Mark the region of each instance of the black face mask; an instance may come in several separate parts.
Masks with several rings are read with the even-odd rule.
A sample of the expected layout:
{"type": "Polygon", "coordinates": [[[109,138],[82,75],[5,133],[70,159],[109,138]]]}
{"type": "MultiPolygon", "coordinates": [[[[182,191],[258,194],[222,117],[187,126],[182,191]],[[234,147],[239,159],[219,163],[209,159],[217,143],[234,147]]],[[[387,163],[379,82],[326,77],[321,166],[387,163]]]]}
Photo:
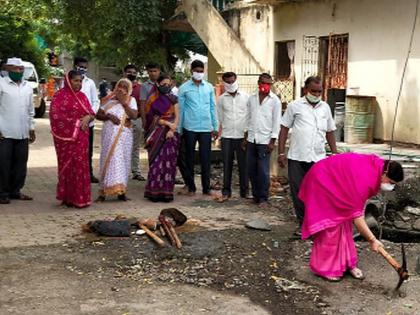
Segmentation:
{"type": "Polygon", "coordinates": [[[168,94],[171,90],[171,87],[166,85],[161,86],[159,85],[158,84],[158,89],[160,93],[164,94],[168,94]]]}
{"type": "Polygon", "coordinates": [[[137,77],[136,75],[132,74],[127,74],[127,79],[129,79],[131,81],[135,81],[137,77]]]}

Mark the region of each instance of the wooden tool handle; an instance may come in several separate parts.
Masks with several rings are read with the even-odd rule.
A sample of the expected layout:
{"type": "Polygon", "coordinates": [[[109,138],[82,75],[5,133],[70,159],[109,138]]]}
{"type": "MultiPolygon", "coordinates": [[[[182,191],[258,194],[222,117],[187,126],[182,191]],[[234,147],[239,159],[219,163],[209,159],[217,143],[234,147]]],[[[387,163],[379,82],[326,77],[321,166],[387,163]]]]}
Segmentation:
{"type": "Polygon", "coordinates": [[[152,238],[159,246],[164,247],[165,245],[164,241],[161,239],[154,233],[145,226],[144,225],[140,225],[140,228],[144,230],[148,236],[152,238]]]}
{"type": "Polygon", "coordinates": [[[378,251],[387,261],[396,271],[399,271],[401,267],[401,265],[385,250],[382,246],[380,247],[379,247],[378,251]]]}
{"type": "Polygon", "coordinates": [[[173,226],[170,223],[168,224],[170,232],[175,240],[176,247],[179,249],[182,247],[182,244],[173,226]]]}

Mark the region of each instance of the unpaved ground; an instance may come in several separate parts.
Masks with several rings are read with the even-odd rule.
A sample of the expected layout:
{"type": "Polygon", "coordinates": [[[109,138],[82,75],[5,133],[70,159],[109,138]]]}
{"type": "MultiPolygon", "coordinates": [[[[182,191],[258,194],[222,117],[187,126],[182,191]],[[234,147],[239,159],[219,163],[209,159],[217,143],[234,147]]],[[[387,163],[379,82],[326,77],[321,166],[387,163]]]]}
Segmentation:
{"type": "MultiPolygon", "coordinates": [[[[403,285],[404,297],[393,297],[389,292],[397,282],[396,274],[381,257],[369,251],[365,243],[359,243],[360,266],[368,277],[362,282],[347,277],[338,283],[329,283],[312,275],[308,268],[309,242],[303,242],[292,237],[295,226],[287,196],[274,202],[274,208],[263,210],[241,200],[218,204],[198,194],[195,198],[177,197],[172,206],[180,209],[190,218],[198,220],[199,227],[181,235],[184,246],[181,251],[170,248],[157,249],[146,236],[127,239],[100,238],[92,235],[81,234],[81,224],[94,219],[112,218],[117,214],[142,217],[156,217],[164,205],[147,202],[142,197],[144,183],[129,181],[129,196],[133,199],[127,203],[111,202],[92,205],[89,209],[77,210],[58,207],[54,197],[56,178],[55,156],[48,131],[48,120],[38,120],[38,141],[31,149],[29,176],[25,190],[36,198],[32,203],[17,202],[0,208],[0,314],[117,314],[259,314],[420,314],[419,279],[415,273],[416,259],[420,254],[420,244],[407,244],[408,267],[412,274],[409,282],[403,285]],[[275,227],[270,233],[244,229],[244,222],[258,217],[263,218],[275,227]]],[[[399,244],[388,244],[389,250],[399,258],[399,244]]],[[[92,185],[95,196],[97,186],[92,185]]],[[[98,157],[96,146],[96,162],[98,157]]]]}

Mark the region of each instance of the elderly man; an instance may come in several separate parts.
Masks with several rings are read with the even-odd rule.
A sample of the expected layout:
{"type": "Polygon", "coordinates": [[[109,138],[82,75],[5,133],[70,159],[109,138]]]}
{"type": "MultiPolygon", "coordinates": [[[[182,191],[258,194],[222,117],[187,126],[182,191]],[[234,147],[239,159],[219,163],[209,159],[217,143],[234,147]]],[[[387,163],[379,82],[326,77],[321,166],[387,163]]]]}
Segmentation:
{"type": "Polygon", "coordinates": [[[35,141],[34,120],[34,110],[32,98],[33,91],[29,84],[23,79],[24,67],[21,58],[9,58],[6,63],[7,76],[0,78],[0,204],[6,204],[10,203],[10,199],[25,200],[32,200],[32,198],[20,192],[26,179],[29,144],[35,141]]]}
{"type": "Polygon", "coordinates": [[[261,208],[268,204],[270,180],[270,157],[275,145],[280,127],[281,113],[281,103],[279,99],[271,90],[271,86],[273,82],[271,75],[267,73],[263,73],[259,76],[258,85],[258,92],[250,96],[248,101],[247,144],[248,171],[251,182],[253,199],[261,208]]]}
{"type": "MultiPolygon", "coordinates": [[[[304,205],[298,196],[300,186],[305,175],[314,163],[326,157],[325,142],[327,141],[333,153],[337,153],[336,144],[333,131],[336,129],[329,105],[321,100],[322,90],[322,82],[320,78],[312,76],[306,79],[304,89],[305,96],[289,104],[282,118],[279,142],[278,161],[281,167],[285,167],[286,163],[285,146],[288,135],[289,129],[293,128],[288,155],[288,173],[292,198],[295,210],[296,216],[300,226],[302,225],[304,214],[304,205]]],[[[296,232],[300,236],[300,227],[296,232]]]]}

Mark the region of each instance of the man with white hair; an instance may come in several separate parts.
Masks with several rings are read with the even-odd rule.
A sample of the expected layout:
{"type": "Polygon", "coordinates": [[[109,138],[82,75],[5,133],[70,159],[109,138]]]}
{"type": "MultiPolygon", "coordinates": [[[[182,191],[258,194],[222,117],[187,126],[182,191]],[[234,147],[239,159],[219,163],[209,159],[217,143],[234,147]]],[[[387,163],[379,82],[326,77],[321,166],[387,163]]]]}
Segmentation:
{"type": "Polygon", "coordinates": [[[7,76],[0,78],[0,204],[9,204],[11,199],[24,200],[32,200],[32,198],[20,192],[22,191],[26,178],[29,143],[35,142],[33,96],[33,91],[29,84],[23,79],[24,67],[21,58],[9,58],[6,63],[7,76]]]}

